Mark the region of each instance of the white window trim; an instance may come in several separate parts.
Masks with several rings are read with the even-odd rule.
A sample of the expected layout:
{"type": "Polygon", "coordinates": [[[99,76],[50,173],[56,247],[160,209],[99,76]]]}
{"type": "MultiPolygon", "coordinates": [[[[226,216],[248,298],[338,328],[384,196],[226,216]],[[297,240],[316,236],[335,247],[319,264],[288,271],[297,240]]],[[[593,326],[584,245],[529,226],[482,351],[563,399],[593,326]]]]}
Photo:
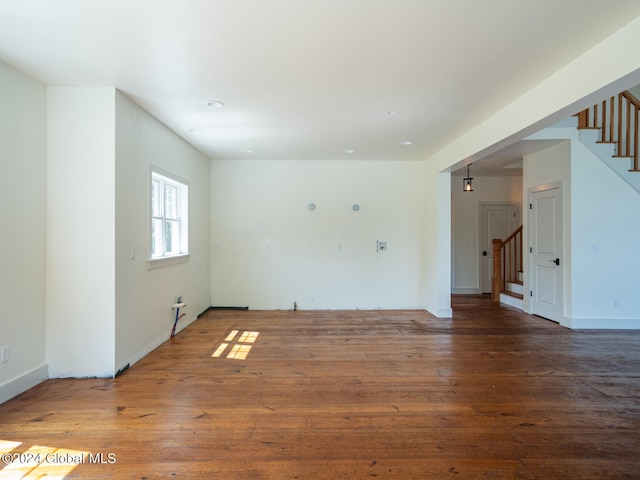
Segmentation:
{"type": "Polygon", "coordinates": [[[190,262],[190,253],[186,253],[170,256],[151,258],[147,258],[147,269],[151,270],[152,269],[184,263],[190,262]]]}
{"type": "Polygon", "coordinates": [[[154,165],[149,165],[148,190],[147,198],[149,203],[148,214],[148,248],[147,269],[152,269],[189,262],[191,253],[189,251],[189,182],[185,179],[154,165]],[[186,214],[186,225],[181,225],[184,229],[183,233],[186,237],[186,242],[181,241],[181,252],[176,254],[153,257],[151,257],[152,244],[151,246],[152,214],[151,195],[152,183],[154,174],[159,175],[168,179],[186,186],[187,190],[186,194],[184,198],[186,214]]]}

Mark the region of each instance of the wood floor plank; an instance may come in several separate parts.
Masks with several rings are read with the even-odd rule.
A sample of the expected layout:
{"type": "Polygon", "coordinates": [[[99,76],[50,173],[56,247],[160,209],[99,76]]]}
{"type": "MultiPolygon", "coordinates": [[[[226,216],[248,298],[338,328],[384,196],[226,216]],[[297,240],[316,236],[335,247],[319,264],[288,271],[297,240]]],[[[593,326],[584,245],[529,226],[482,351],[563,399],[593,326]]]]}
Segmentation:
{"type": "MultiPolygon", "coordinates": [[[[47,381],[0,406],[0,446],[18,458],[40,445],[54,452],[85,452],[84,460],[66,472],[66,478],[98,478],[153,479],[157,478],[292,479],[340,478],[437,479],[445,478],[542,479],[599,479],[640,478],[640,331],[571,331],[543,319],[493,304],[485,296],[454,296],[452,319],[437,319],[422,311],[211,311],[115,379],[60,379],[47,381]],[[251,346],[245,359],[227,357],[234,345],[251,346]],[[243,332],[260,332],[252,343],[243,332]],[[218,357],[212,357],[222,343],[228,343],[218,357]]],[[[0,478],[10,478],[11,468],[0,464],[0,478]]],[[[32,472],[46,474],[46,461],[32,472]]]]}

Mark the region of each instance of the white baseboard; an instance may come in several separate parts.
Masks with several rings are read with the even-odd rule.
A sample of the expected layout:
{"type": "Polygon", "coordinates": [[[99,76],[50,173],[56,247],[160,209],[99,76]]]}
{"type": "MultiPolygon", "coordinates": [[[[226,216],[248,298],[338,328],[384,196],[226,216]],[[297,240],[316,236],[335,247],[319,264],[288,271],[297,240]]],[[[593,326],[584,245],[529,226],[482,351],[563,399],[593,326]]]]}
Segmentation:
{"type": "Polygon", "coordinates": [[[569,328],[574,329],[601,329],[624,330],[636,330],[640,329],[640,319],[588,319],[570,318],[567,323],[569,328]]]}
{"type": "Polygon", "coordinates": [[[453,316],[453,312],[452,308],[437,308],[435,312],[430,312],[438,318],[452,318],[453,316]]]}
{"type": "Polygon", "coordinates": [[[523,310],[523,301],[522,299],[513,297],[509,295],[503,294],[501,292],[500,297],[500,303],[508,305],[518,309],[523,310]]]}
{"type": "Polygon", "coordinates": [[[478,288],[466,287],[452,287],[451,292],[453,294],[467,294],[471,295],[476,294],[483,294],[482,289],[478,288]]]}
{"type": "Polygon", "coordinates": [[[20,394],[42,382],[48,378],[48,369],[46,364],[45,364],[1,385],[0,386],[0,404],[20,394]]]}
{"type": "MultiPolygon", "coordinates": [[[[132,366],[147,355],[164,343],[170,339],[171,327],[164,332],[164,333],[147,344],[142,350],[131,356],[124,362],[120,365],[117,366],[116,372],[125,367],[126,366],[132,366]]],[[[194,316],[186,321],[184,320],[180,321],[176,330],[176,335],[199,318],[194,316]]]]}

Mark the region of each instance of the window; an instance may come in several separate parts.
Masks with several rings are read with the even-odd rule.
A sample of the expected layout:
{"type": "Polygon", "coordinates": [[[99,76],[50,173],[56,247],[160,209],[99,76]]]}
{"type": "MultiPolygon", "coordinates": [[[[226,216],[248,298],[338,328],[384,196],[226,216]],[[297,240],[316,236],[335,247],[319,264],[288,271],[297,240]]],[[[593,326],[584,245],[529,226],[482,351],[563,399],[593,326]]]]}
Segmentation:
{"type": "Polygon", "coordinates": [[[188,187],[187,183],[166,174],[161,174],[156,171],[151,172],[151,236],[150,247],[151,259],[155,259],[188,254],[188,187]]]}

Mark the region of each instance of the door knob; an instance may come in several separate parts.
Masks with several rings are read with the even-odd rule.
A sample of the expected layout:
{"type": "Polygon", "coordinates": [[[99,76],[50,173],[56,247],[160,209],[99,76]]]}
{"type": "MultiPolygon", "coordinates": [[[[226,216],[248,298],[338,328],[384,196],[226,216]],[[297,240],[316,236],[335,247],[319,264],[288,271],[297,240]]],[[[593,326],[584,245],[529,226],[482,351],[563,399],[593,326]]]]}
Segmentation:
{"type": "Polygon", "coordinates": [[[554,259],[556,260],[550,260],[550,262],[554,263],[558,266],[560,265],[560,261],[559,258],[554,259]]]}

